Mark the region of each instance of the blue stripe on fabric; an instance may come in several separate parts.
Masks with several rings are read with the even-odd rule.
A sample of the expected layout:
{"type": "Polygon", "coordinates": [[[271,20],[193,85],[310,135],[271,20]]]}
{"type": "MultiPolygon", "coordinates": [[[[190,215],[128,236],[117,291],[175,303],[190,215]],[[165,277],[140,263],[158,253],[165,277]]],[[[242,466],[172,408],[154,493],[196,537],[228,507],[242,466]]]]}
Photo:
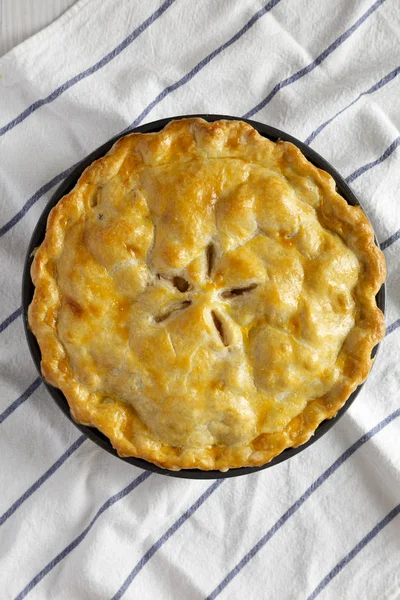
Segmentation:
{"type": "Polygon", "coordinates": [[[211,593],[206,600],[214,600],[250,561],[267,543],[280,529],[292,515],[294,515],[312,494],[349,458],[364,444],[393,421],[400,416],[400,407],[392,413],[359,439],[351,446],[325,471],[316,479],[306,491],[282,516],[229,573],[223,580],[211,593]]]}
{"type": "MultiPolygon", "coordinates": [[[[227,42],[209,54],[206,58],[201,61],[186,75],[173,85],[166,88],[155,99],[130,126],[121,131],[120,134],[126,133],[132,126],[137,126],[152,109],[157,104],[172,91],[183,85],[189,81],[205,66],[223,50],[234,43],[247,31],[254,25],[256,21],[278,4],[282,0],[271,0],[249,20],[245,26],[227,42]]],[[[20,211],[8,222],[0,228],[0,238],[4,235],[17,224],[40,198],[55,185],[69,175],[72,171],[81,161],[79,161],[55,177],[41,188],[28,200],[20,211]]]]}
{"type": "Polygon", "coordinates": [[[20,221],[35,203],[46,193],[57,184],[67,177],[82,161],[79,161],[53,178],[39,189],[24,205],[14,216],[13,218],[0,228],[0,237],[2,237],[20,221]]]}
{"type": "Polygon", "coordinates": [[[323,51],[315,60],[305,67],[301,69],[294,74],[277,84],[265,98],[243,116],[245,118],[250,118],[266,106],[276,95],[280,90],[290,85],[303,77],[312,71],[318,66],[353,34],[364,22],[372,14],[387,0],[377,0],[355,23],[323,51]]]}
{"type": "Polygon", "coordinates": [[[0,324],[0,334],[13,322],[22,315],[22,307],[20,307],[16,310],[0,324]]]}
{"type": "Polygon", "coordinates": [[[314,600],[321,592],[340,572],[360,551],[364,549],[367,544],[373,540],[379,532],[391,522],[400,512],[400,503],[395,508],[390,511],[346,556],[340,561],[320,583],[310,595],[307,600],[314,600]]]}
{"type": "Polygon", "coordinates": [[[152,557],[168,540],[200,507],[224,481],[223,479],[216,481],[210,486],[207,489],[185,513],[178,519],[175,522],[149,549],[143,557],[141,558],[117,592],[112,598],[112,600],[119,600],[125,593],[134,579],[152,557]]]}
{"type": "Polygon", "coordinates": [[[23,493],[20,497],[0,518],[0,526],[2,526],[28,498],[42,486],[46,480],[58,470],[64,463],[81,445],[87,439],[85,435],[82,435],[71,445],[49,469],[33,484],[23,493]]]}
{"type": "Polygon", "coordinates": [[[16,310],[0,324],[0,333],[1,333],[15,320],[22,314],[22,307],[20,307],[16,310]]]}
{"type": "Polygon", "coordinates": [[[398,240],[400,239],[400,228],[398,231],[391,236],[381,244],[381,249],[384,250],[385,250],[393,244],[398,240]]]}
{"type": "Polygon", "coordinates": [[[400,327],[400,318],[395,321],[395,322],[388,326],[386,332],[386,336],[387,336],[393,332],[398,328],[400,327]]]}
{"type": "Polygon", "coordinates": [[[19,398],[12,402],[12,404],[5,409],[3,413],[0,414],[0,424],[4,422],[4,420],[10,416],[15,410],[29,398],[35,391],[38,388],[42,381],[40,377],[38,377],[19,398]]]}
{"type": "Polygon", "coordinates": [[[89,524],[80,535],[76,537],[73,541],[40,571],[17,596],[15,600],[21,600],[26,597],[39,582],[64,558],[83,541],[101,515],[109,508],[127,495],[152,475],[150,472],[145,471],[122,490],[108,499],[100,508],[89,524]]]}
{"type": "Polygon", "coordinates": [[[398,66],[378,82],[372,86],[367,90],[363,92],[354,100],[339,111],[333,116],[317,127],[304,142],[306,145],[310,145],[324,128],[328,125],[340,115],[360,100],[363,96],[374,93],[383,87],[395,78],[400,72],[400,66],[398,66]]]}
{"type": "Polygon", "coordinates": [[[35,102],[26,109],[19,115],[7,124],[0,128],[0,137],[15,127],[29,117],[33,113],[41,107],[54,101],[66,91],[82,80],[93,74],[105,66],[120,54],[169,8],[176,0],[166,0],[155,12],[139,26],[127,37],[109,53],[96,63],[87,69],[81,72],[60,86],[49,95],[35,102]]]}
{"type": "Polygon", "coordinates": [[[385,161],[396,149],[400,143],[400,136],[395,139],[380,157],[374,161],[366,164],[359,168],[346,178],[346,183],[351,183],[361,175],[365,172],[379,164],[385,161]]]}
{"type": "Polygon", "coordinates": [[[203,59],[188,73],[176,82],[166,88],[156,96],[156,97],[141,113],[124,132],[133,127],[137,127],[151,111],[158,104],[171,93],[187,83],[208,64],[222,52],[237,41],[263,16],[269,12],[272,8],[278,4],[281,0],[270,0],[264,7],[254,14],[246,24],[233,36],[226,42],[218,47],[203,59]]]}

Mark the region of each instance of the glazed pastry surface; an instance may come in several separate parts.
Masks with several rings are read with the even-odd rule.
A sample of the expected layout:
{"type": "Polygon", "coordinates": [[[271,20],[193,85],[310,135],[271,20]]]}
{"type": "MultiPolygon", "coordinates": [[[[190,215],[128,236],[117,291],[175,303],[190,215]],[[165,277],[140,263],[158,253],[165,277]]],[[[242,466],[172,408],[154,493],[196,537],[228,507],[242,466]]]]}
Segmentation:
{"type": "Polygon", "coordinates": [[[292,143],[267,141],[248,124],[238,121],[208,122],[194,118],[173,121],[158,134],[132,134],[120,139],[108,154],[88,167],[73,190],[51,210],[45,239],[35,254],[31,273],[36,290],[29,312],[29,324],[41,348],[43,376],[66,395],[74,420],[99,428],[110,440],[121,456],[138,456],[166,468],[226,469],[264,464],[286,448],[306,442],[323,419],[332,418],[370,371],[372,347],[384,336],[384,320],[374,298],[385,277],[384,257],[374,242],[373,230],[360,207],[350,207],[337,192],[331,176],[313,166],[292,143]]]}

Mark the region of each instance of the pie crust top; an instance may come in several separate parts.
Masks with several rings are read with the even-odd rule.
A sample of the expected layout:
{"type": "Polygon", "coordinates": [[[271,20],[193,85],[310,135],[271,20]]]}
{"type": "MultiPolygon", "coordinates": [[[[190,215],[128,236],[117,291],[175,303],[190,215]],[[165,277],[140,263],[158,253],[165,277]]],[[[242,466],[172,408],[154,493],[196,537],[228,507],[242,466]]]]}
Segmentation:
{"type": "Polygon", "coordinates": [[[384,318],[374,298],[385,278],[384,256],[375,244],[372,227],[360,208],[350,206],[336,191],[333,177],[312,165],[297,147],[287,142],[272,143],[245,122],[225,120],[210,123],[197,117],[172,121],[159,133],[131,134],[120,139],[107,154],[85,170],[74,189],[51,210],[44,241],[35,253],[31,272],[36,291],[29,309],[29,324],[40,345],[43,378],[63,391],[75,421],[99,428],[122,456],[138,456],[167,469],[197,468],[207,470],[263,465],[288,447],[304,444],[323,420],[334,416],[358,385],[365,379],[371,366],[371,350],[384,336],[384,318]]]}

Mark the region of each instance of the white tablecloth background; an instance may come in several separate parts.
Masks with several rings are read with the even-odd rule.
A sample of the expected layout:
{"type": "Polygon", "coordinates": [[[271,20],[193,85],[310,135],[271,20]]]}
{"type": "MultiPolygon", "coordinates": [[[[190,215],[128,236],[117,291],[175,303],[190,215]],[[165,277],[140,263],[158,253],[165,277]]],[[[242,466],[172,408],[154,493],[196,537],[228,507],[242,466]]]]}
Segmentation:
{"type": "Polygon", "coordinates": [[[103,599],[107,598],[184,599],[224,598],[229,599],[394,599],[400,597],[400,351],[400,246],[399,49],[400,13],[398,0],[339,0],[273,0],[266,4],[259,0],[146,1],[80,0],[59,20],[0,59],[0,287],[1,291],[0,322],[1,393],[0,398],[0,598],[103,599]],[[342,420],[315,445],[280,465],[249,476],[221,481],[189,481],[151,474],[117,460],[80,435],[53,402],[36,373],[24,337],[20,307],[21,272],[25,251],[35,223],[57,184],[72,165],[127,126],[172,115],[208,112],[251,116],[309,142],[349,180],[368,213],[385,250],[388,270],[387,334],[375,366],[361,394],[342,420]]]}

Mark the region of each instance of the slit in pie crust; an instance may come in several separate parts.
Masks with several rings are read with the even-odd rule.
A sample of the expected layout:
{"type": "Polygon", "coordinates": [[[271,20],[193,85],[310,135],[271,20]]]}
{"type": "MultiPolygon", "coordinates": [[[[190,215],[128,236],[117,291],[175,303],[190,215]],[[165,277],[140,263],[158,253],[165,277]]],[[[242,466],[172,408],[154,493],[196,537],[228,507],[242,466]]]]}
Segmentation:
{"type": "Polygon", "coordinates": [[[292,143],[270,141],[245,122],[223,120],[210,123],[197,117],[170,122],[160,133],[133,134],[121,138],[108,153],[85,170],[74,189],[55,206],[49,215],[45,239],[35,253],[31,272],[36,291],[29,309],[29,324],[40,346],[44,379],[64,393],[76,422],[99,428],[122,456],[137,456],[167,469],[197,468],[207,470],[263,465],[287,448],[305,443],[323,420],[333,418],[359,384],[364,381],[372,364],[371,351],[384,335],[384,318],[374,299],[385,278],[385,262],[367,218],[359,207],[350,206],[336,191],[334,178],[312,165],[292,143]]]}

